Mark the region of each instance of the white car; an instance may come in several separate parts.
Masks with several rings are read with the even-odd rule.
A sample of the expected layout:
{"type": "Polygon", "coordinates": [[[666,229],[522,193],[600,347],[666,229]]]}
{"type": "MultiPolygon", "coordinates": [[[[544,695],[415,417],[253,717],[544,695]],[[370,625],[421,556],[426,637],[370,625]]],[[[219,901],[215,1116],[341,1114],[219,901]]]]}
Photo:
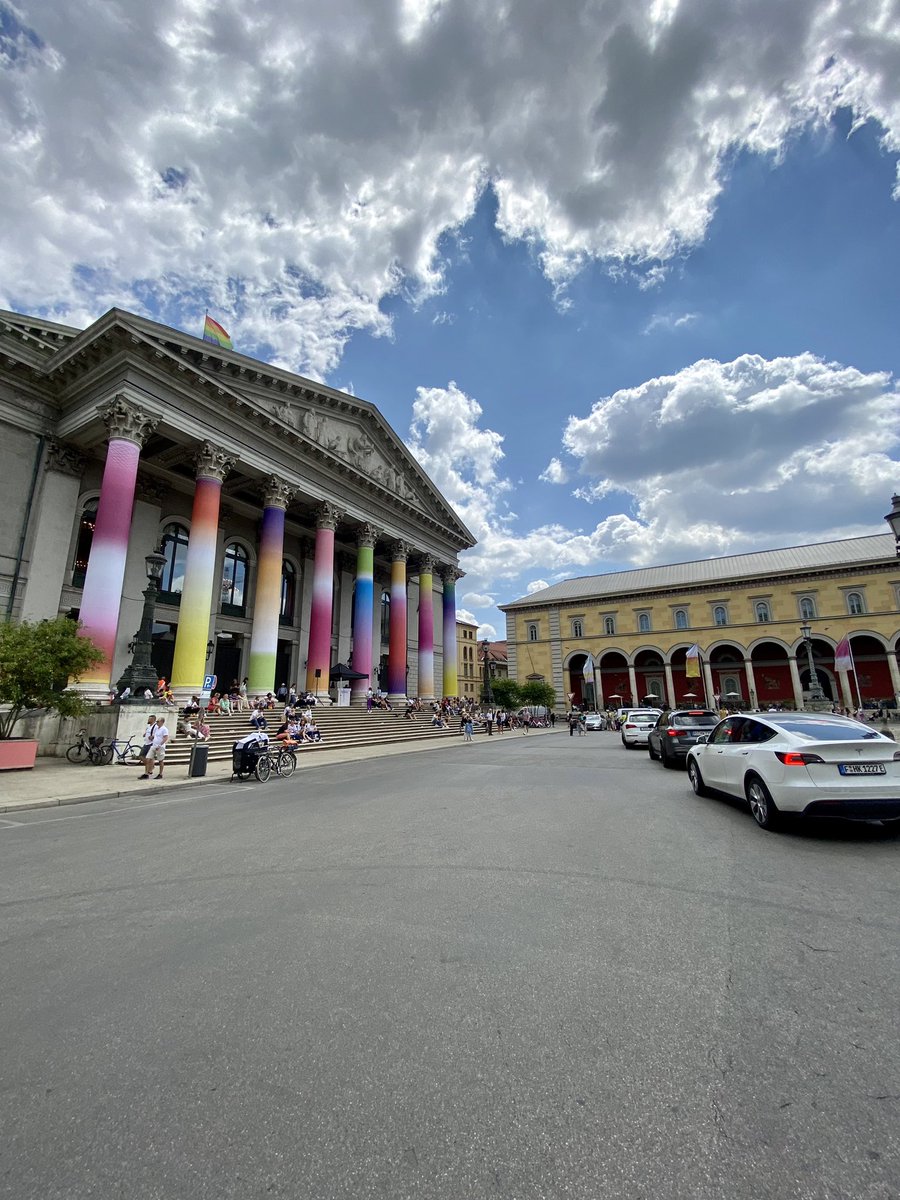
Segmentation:
{"type": "Polygon", "coordinates": [[[589,712],[585,714],[584,725],[586,731],[598,731],[605,728],[605,717],[599,713],[595,712],[589,712]]]}
{"type": "Polygon", "coordinates": [[[624,746],[628,749],[640,745],[647,745],[649,731],[654,728],[662,712],[658,708],[630,709],[621,726],[621,739],[624,746]]]}
{"type": "Polygon", "coordinates": [[[688,751],[687,767],[693,791],[702,797],[714,791],[746,799],[757,823],[767,831],[776,828],[782,813],[866,820],[900,820],[900,751],[891,737],[855,720],[830,714],[802,713],[759,713],[736,715],[723,719],[707,737],[688,751]]]}

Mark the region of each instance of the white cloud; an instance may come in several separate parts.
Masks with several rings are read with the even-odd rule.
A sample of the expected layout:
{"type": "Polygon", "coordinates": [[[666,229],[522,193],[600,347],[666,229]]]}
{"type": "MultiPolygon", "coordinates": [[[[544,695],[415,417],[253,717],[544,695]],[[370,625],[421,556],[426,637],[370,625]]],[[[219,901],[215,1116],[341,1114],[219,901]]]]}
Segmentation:
{"type": "Polygon", "coordinates": [[[478,618],[468,609],[461,607],[457,607],[456,614],[458,620],[474,625],[478,625],[478,618]]]}
{"type": "Polygon", "coordinates": [[[462,596],[462,603],[476,607],[485,607],[492,606],[495,602],[493,596],[473,592],[469,592],[462,596]]]}
{"type": "Polygon", "coordinates": [[[480,640],[487,639],[491,641],[497,640],[497,632],[495,626],[489,623],[484,623],[479,626],[476,637],[480,640]]]}
{"type": "Polygon", "coordinates": [[[699,313],[694,312],[687,312],[682,314],[660,313],[654,315],[641,332],[646,336],[657,330],[668,332],[687,326],[697,321],[699,313]]]}
{"type": "Polygon", "coordinates": [[[546,468],[539,474],[539,480],[555,484],[561,484],[567,482],[568,474],[560,459],[554,456],[550,461],[546,468]]]}
{"type": "Polygon", "coordinates": [[[391,335],[383,299],[400,291],[414,300],[441,290],[440,237],[464,224],[489,180],[497,193],[499,226],[505,237],[528,240],[556,289],[593,258],[657,283],[672,255],[701,242],[736,152],[781,155],[797,130],[849,106],[858,121],[878,121],[888,151],[900,149],[900,83],[895,29],[885,0],[762,0],[752,5],[704,0],[583,0],[560,7],[538,0],[488,6],[481,0],[405,0],[392,6],[353,0],[246,3],[242,0],[160,0],[151,6],[108,0],[77,22],[64,3],[7,7],[0,76],[0,302],[80,323],[118,303],[198,328],[208,302],[241,346],[316,375],[333,370],[352,331],[391,335]]]}
{"type": "Polygon", "coordinates": [[[526,590],[526,594],[531,594],[544,589],[550,586],[544,579],[538,579],[528,583],[526,590]]]}

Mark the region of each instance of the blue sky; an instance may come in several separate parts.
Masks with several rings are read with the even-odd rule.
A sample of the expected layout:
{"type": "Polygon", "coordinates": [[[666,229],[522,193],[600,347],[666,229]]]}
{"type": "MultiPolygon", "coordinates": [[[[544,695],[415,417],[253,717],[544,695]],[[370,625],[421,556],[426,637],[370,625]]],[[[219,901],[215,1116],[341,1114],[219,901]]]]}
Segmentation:
{"type": "Polygon", "coordinates": [[[554,5],[528,0],[504,8],[467,0],[336,0],[335,4],[164,0],[152,8],[111,0],[84,22],[45,2],[0,3],[0,161],[9,184],[0,198],[0,305],[82,323],[116,303],[196,333],[206,305],[244,350],[347,389],[377,404],[480,539],[465,559],[460,602],[489,635],[504,629],[495,605],[565,576],[879,531],[898,481],[897,282],[900,206],[895,198],[900,133],[900,31],[880,1],[570,0],[554,5]]]}

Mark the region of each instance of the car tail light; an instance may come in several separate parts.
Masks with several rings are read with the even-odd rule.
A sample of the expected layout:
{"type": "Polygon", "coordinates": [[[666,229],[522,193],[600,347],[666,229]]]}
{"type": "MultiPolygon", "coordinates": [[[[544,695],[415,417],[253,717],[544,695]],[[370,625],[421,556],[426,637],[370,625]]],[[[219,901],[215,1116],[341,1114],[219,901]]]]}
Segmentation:
{"type": "Polygon", "coordinates": [[[817,754],[809,752],[801,752],[793,751],[783,752],[775,751],[776,756],[785,766],[797,766],[813,764],[820,764],[826,762],[823,758],[817,754]]]}
{"type": "Polygon", "coordinates": [[[626,729],[635,729],[638,727],[637,726],[631,723],[626,723],[624,727],[626,729]]]}
{"type": "Polygon", "coordinates": [[[682,731],[677,729],[670,728],[666,730],[668,736],[673,737],[679,737],[682,731]]]}
{"type": "Polygon", "coordinates": [[[900,751],[896,751],[893,756],[893,761],[900,761],[900,751]]]}

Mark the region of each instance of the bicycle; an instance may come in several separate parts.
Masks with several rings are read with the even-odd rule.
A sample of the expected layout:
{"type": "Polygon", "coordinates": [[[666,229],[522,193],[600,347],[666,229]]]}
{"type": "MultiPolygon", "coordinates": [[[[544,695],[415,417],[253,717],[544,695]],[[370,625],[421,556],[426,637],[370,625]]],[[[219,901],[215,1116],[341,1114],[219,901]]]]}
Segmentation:
{"type": "Polygon", "coordinates": [[[109,765],[115,756],[118,763],[124,765],[137,765],[143,762],[141,751],[143,746],[143,742],[134,742],[135,735],[130,735],[129,740],[120,746],[115,738],[108,744],[99,748],[99,755],[100,765],[109,765]]]}
{"type": "Polygon", "coordinates": [[[288,778],[294,773],[297,763],[295,750],[288,747],[282,747],[276,754],[270,750],[260,756],[257,760],[254,773],[259,782],[266,782],[273,771],[279,778],[288,778]]]}
{"type": "Polygon", "coordinates": [[[100,760],[99,755],[101,745],[103,741],[103,737],[87,737],[86,731],[82,729],[78,735],[79,741],[66,750],[66,757],[71,763],[88,765],[86,764],[98,765],[100,760]]]}

